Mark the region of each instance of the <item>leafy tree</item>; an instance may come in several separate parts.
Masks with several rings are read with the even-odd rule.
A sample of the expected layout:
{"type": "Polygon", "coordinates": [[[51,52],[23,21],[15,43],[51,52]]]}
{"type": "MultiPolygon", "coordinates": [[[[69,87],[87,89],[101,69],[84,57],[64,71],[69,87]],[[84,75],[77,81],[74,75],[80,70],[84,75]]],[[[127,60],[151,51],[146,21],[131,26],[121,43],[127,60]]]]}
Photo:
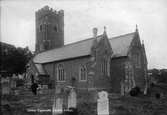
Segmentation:
{"type": "Polygon", "coordinates": [[[8,73],[19,74],[24,73],[25,71],[25,67],[29,60],[32,58],[33,54],[29,49],[28,47],[24,48],[18,47],[16,47],[13,45],[8,44],[0,42],[1,54],[1,70],[4,70],[8,72],[8,73]]]}
{"type": "Polygon", "coordinates": [[[160,72],[161,73],[159,77],[159,79],[160,77],[159,82],[163,83],[167,83],[167,69],[161,69],[160,72]]]}
{"type": "Polygon", "coordinates": [[[151,69],[147,72],[151,73],[150,77],[149,75],[150,79],[154,79],[158,81],[160,83],[167,83],[167,69],[159,69],[161,70],[157,69],[153,68],[155,69],[151,69]]]}

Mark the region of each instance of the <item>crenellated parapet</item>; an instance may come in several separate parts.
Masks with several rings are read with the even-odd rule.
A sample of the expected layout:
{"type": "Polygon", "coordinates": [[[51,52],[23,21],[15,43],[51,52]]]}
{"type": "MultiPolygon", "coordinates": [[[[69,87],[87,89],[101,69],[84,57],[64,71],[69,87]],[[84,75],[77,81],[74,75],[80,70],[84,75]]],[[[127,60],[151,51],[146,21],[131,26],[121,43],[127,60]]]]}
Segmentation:
{"type": "Polygon", "coordinates": [[[57,11],[53,9],[48,6],[46,6],[40,9],[36,12],[35,11],[36,20],[37,20],[45,16],[46,15],[50,17],[62,19],[64,19],[64,10],[61,10],[57,11]]]}

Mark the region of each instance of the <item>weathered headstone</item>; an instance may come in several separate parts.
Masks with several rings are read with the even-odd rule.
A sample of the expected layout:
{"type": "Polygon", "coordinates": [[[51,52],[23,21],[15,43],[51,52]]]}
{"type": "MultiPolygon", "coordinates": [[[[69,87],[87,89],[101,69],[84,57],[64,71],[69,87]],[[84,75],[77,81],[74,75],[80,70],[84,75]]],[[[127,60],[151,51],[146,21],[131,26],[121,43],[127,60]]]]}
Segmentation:
{"type": "Polygon", "coordinates": [[[109,104],[108,93],[104,91],[98,93],[99,97],[97,104],[97,111],[98,115],[109,115],[109,104]]]}
{"type": "Polygon", "coordinates": [[[76,107],[77,98],[76,91],[72,88],[70,91],[69,95],[68,96],[68,108],[73,107],[77,108],[76,107]]]}
{"type": "Polygon", "coordinates": [[[2,94],[9,94],[10,92],[10,88],[9,90],[10,87],[8,83],[6,82],[2,84],[2,94]]]}
{"type": "Polygon", "coordinates": [[[55,94],[61,94],[61,86],[59,85],[56,86],[55,94]]]}
{"type": "Polygon", "coordinates": [[[2,94],[9,94],[10,92],[10,78],[6,77],[7,78],[3,78],[1,79],[2,89],[2,94]]]}
{"type": "Polygon", "coordinates": [[[43,85],[43,89],[48,89],[48,85],[43,85]]]}
{"type": "Polygon", "coordinates": [[[16,81],[12,80],[11,81],[11,88],[16,88],[16,81]]]}
{"type": "Polygon", "coordinates": [[[19,95],[19,90],[15,90],[15,95],[19,95]]]}
{"type": "Polygon", "coordinates": [[[25,88],[25,90],[29,90],[31,86],[31,84],[29,82],[24,84],[25,88]]]}
{"type": "Polygon", "coordinates": [[[58,115],[63,113],[63,100],[61,98],[57,97],[54,99],[54,102],[52,108],[52,115],[58,115]]]}
{"type": "Polygon", "coordinates": [[[96,89],[95,88],[92,92],[93,103],[94,101],[96,103],[98,99],[98,90],[96,89]]]}
{"type": "Polygon", "coordinates": [[[42,89],[42,88],[41,84],[38,84],[38,88],[42,89]]]}
{"type": "Polygon", "coordinates": [[[37,90],[37,94],[42,94],[43,90],[42,92],[42,88],[38,87],[37,90]]]}

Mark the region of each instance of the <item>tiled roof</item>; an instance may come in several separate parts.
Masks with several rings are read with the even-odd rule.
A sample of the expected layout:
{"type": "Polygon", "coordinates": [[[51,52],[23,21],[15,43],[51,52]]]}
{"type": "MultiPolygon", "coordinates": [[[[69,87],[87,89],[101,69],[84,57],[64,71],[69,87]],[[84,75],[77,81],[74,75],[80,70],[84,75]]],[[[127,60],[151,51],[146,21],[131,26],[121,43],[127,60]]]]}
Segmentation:
{"type": "Polygon", "coordinates": [[[114,58],[118,57],[127,56],[128,52],[130,46],[132,41],[135,34],[136,33],[132,33],[128,34],[112,38],[109,39],[110,44],[112,48],[114,55],[113,56],[114,58]]]}
{"type": "MultiPolygon", "coordinates": [[[[47,63],[55,61],[59,61],[61,60],[73,58],[83,56],[90,55],[91,53],[91,48],[93,41],[93,37],[82,41],[77,42],[63,46],[63,47],[51,50],[41,53],[37,54],[33,59],[34,63],[47,63]]],[[[111,45],[114,55],[113,57],[115,58],[118,57],[127,56],[128,51],[132,41],[135,34],[136,33],[131,33],[129,34],[128,34],[112,38],[109,39],[109,41],[111,45]]],[[[99,37],[98,35],[97,41],[99,41],[102,37],[102,35],[100,35],[99,37]]]]}
{"type": "MultiPolygon", "coordinates": [[[[67,59],[70,59],[71,58],[83,56],[90,55],[91,51],[92,41],[93,43],[93,38],[91,38],[81,41],[77,42],[67,45],[63,46],[63,47],[51,50],[41,53],[37,54],[34,58],[34,60],[33,58],[34,63],[47,63],[51,62],[56,61],[67,59]]],[[[101,34],[97,39],[99,40],[102,36],[101,34]]]]}
{"type": "Polygon", "coordinates": [[[40,75],[48,75],[42,65],[43,64],[35,64],[37,70],[40,75]]]}

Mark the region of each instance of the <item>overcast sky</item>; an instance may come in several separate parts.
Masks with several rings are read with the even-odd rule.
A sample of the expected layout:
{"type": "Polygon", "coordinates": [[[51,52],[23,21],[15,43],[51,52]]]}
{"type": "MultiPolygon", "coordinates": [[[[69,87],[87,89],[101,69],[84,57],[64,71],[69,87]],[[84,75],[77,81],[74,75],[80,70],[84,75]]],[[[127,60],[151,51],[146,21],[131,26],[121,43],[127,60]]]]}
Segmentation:
{"type": "Polygon", "coordinates": [[[134,32],[136,28],[136,23],[138,26],[139,34],[141,40],[144,40],[148,61],[148,69],[156,68],[160,69],[167,68],[167,0],[102,0],[90,0],[92,1],[84,0],[80,0],[76,1],[72,0],[25,0],[1,0],[1,41],[7,43],[15,45],[17,47],[24,47],[28,46],[33,52],[35,49],[35,12],[37,11],[46,5],[58,11],[59,10],[63,9],[65,14],[65,39],[65,44],[67,44],[82,40],[87,38],[93,36],[92,30],[95,26],[99,29],[98,34],[103,34],[103,27],[106,26],[107,34],[109,38],[126,34],[134,32]]]}

